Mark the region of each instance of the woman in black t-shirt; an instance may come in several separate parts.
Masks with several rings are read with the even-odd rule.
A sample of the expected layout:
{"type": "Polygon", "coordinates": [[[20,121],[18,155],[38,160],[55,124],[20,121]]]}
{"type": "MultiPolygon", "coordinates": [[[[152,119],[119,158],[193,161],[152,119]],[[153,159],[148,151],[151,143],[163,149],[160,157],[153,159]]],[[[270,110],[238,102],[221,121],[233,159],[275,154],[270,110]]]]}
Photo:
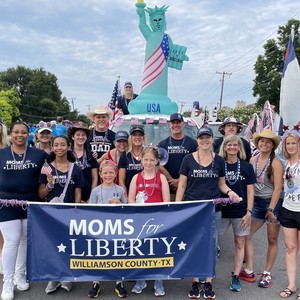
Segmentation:
{"type": "Polygon", "coordinates": [[[26,281],[26,275],[27,235],[27,217],[26,202],[23,200],[39,201],[38,192],[38,180],[41,168],[47,156],[45,152],[31,147],[27,147],[27,140],[29,136],[29,129],[26,123],[18,121],[12,125],[10,129],[12,145],[0,150],[0,199],[1,203],[0,214],[0,227],[4,240],[4,245],[2,254],[3,274],[3,288],[1,296],[2,299],[13,299],[14,295],[14,280],[18,290],[24,291],[29,289],[29,285],[26,281]]]}

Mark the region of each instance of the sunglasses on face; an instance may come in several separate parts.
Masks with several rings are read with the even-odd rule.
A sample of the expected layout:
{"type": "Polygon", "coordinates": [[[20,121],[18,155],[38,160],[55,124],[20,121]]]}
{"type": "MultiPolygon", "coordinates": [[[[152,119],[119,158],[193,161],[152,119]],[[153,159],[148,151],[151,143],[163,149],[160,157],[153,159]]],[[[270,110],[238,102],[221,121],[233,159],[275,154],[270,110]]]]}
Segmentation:
{"type": "Polygon", "coordinates": [[[133,88],[130,86],[125,86],[125,88],[133,88]]]}

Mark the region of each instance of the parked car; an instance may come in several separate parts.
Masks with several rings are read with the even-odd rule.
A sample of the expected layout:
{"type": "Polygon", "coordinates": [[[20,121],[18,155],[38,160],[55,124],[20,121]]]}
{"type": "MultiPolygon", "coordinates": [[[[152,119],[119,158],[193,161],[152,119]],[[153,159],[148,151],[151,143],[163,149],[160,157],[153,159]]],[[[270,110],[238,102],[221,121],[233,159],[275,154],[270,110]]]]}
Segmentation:
{"type": "MultiPolygon", "coordinates": [[[[120,130],[124,130],[128,132],[131,125],[139,123],[145,125],[145,132],[147,139],[148,144],[156,145],[162,140],[166,138],[171,134],[169,126],[169,115],[155,114],[148,115],[142,114],[136,114],[134,115],[123,115],[111,122],[109,128],[115,132],[120,130]]],[[[185,134],[193,138],[196,138],[198,127],[197,123],[191,118],[184,118],[185,126],[184,128],[185,134]]]]}
{"type": "MultiPolygon", "coordinates": [[[[219,131],[218,129],[219,127],[223,122],[209,122],[208,124],[211,129],[212,129],[214,136],[214,138],[219,138],[223,136],[219,131]]],[[[244,137],[246,128],[247,128],[247,125],[245,124],[243,124],[243,129],[241,133],[239,135],[240,137],[244,137]]]]}

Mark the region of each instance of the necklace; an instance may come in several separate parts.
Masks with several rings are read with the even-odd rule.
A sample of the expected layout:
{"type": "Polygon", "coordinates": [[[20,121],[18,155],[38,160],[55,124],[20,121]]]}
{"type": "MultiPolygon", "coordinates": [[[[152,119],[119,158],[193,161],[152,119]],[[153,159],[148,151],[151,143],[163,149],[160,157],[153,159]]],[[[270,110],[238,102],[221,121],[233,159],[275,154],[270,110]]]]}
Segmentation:
{"type": "MultiPolygon", "coordinates": [[[[178,147],[183,148],[184,142],[185,144],[186,136],[187,135],[184,135],[183,140],[180,146],[178,147]]],[[[170,135],[169,139],[169,143],[172,148],[173,146],[172,141],[172,137],[170,135]]]]}
{"type": "MultiPolygon", "coordinates": [[[[212,152],[211,155],[212,160],[211,164],[211,168],[207,174],[207,175],[211,175],[213,173],[214,165],[214,157],[212,152]]],[[[198,160],[198,164],[199,164],[201,170],[204,168],[201,164],[199,151],[197,151],[198,160]]]]}
{"type": "Polygon", "coordinates": [[[36,148],[43,150],[48,153],[50,153],[52,151],[52,147],[51,146],[49,142],[49,147],[47,148],[43,148],[42,149],[41,144],[39,141],[36,145],[36,148]],[[49,149],[49,152],[47,152],[47,149],[49,149]]]}
{"type": "Polygon", "coordinates": [[[237,162],[237,166],[236,171],[233,175],[230,174],[229,176],[227,166],[227,162],[225,159],[225,176],[226,180],[229,185],[234,185],[238,180],[240,173],[240,161],[238,158],[237,162]]]}
{"type": "Polygon", "coordinates": [[[95,128],[93,128],[93,140],[95,143],[98,142],[102,142],[102,144],[103,146],[105,142],[109,141],[108,138],[108,131],[107,128],[104,134],[104,136],[100,135],[98,135],[97,137],[95,128]]]}
{"type": "Polygon", "coordinates": [[[258,178],[262,177],[263,178],[265,173],[267,169],[270,164],[270,159],[269,157],[265,164],[263,168],[262,167],[260,174],[258,170],[259,170],[259,161],[260,155],[258,155],[256,165],[256,177],[258,178]]]}
{"type": "Polygon", "coordinates": [[[146,183],[144,175],[144,170],[142,173],[143,183],[144,189],[145,199],[146,201],[149,197],[153,196],[155,190],[156,184],[156,173],[155,171],[154,178],[154,184],[153,184],[151,193],[149,194],[147,190],[146,183]]]}
{"type": "Polygon", "coordinates": [[[285,175],[285,179],[287,182],[287,187],[290,189],[292,189],[294,186],[295,185],[293,179],[295,177],[295,173],[297,170],[299,166],[300,160],[298,160],[296,164],[292,167],[291,168],[290,160],[287,164],[286,167],[285,175]]]}
{"type": "MultiPolygon", "coordinates": [[[[55,168],[55,172],[57,177],[57,181],[61,187],[64,187],[66,185],[66,181],[63,185],[59,180],[59,176],[58,173],[57,164],[56,160],[54,160],[55,168]]],[[[67,174],[68,172],[68,160],[67,162],[67,174]]]]}
{"type": "MultiPolygon", "coordinates": [[[[104,199],[103,196],[103,184],[100,185],[99,194],[100,198],[98,203],[100,203],[104,204],[103,199],[104,199]]],[[[113,198],[118,198],[118,196],[119,196],[116,188],[116,184],[113,184],[115,191],[113,194],[113,198]]]]}
{"type": "Polygon", "coordinates": [[[133,157],[137,160],[139,161],[139,157],[142,152],[141,150],[138,154],[135,154],[133,150],[131,150],[132,156],[133,157]]]}
{"type": "MultiPolygon", "coordinates": [[[[18,170],[24,169],[23,168],[23,166],[26,160],[27,146],[25,147],[25,151],[23,155],[23,158],[21,162],[16,160],[15,157],[14,152],[12,148],[12,144],[11,147],[11,153],[15,164],[18,170]]],[[[20,157],[22,156],[20,155],[19,155],[20,157]]]]}
{"type": "Polygon", "coordinates": [[[124,101],[127,108],[129,103],[133,98],[133,94],[130,99],[126,98],[126,96],[124,96],[124,101]]]}
{"type": "Polygon", "coordinates": [[[76,161],[76,163],[82,170],[86,168],[88,164],[87,163],[87,155],[85,149],[83,152],[82,161],[82,163],[80,158],[78,158],[77,154],[73,148],[73,153],[75,157],[76,161]]]}

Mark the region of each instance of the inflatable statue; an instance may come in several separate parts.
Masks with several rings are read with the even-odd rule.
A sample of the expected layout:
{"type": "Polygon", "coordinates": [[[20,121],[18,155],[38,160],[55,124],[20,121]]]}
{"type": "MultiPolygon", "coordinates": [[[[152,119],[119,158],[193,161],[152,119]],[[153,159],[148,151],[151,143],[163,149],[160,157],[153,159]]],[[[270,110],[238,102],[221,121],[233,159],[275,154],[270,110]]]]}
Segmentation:
{"type": "Polygon", "coordinates": [[[138,97],[129,103],[128,109],[131,114],[135,114],[144,113],[142,114],[153,113],[170,114],[178,112],[178,105],[168,97],[168,67],[174,68],[180,70],[182,69],[183,61],[187,61],[190,59],[185,55],[187,47],[174,44],[173,43],[169,35],[165,33],[166,27],[166,22],[165,13],[169,7],[165,6],[152,8],[146,8],[146,4],[141,0],[136,3],[137,13],[139,16],[139,27],[142,34],[146,40],[146,46],[144,70],[141,91],[138,97]],[[146,11],[149,15],[150,23],[150,28],[146,22],[146,11]]]}

